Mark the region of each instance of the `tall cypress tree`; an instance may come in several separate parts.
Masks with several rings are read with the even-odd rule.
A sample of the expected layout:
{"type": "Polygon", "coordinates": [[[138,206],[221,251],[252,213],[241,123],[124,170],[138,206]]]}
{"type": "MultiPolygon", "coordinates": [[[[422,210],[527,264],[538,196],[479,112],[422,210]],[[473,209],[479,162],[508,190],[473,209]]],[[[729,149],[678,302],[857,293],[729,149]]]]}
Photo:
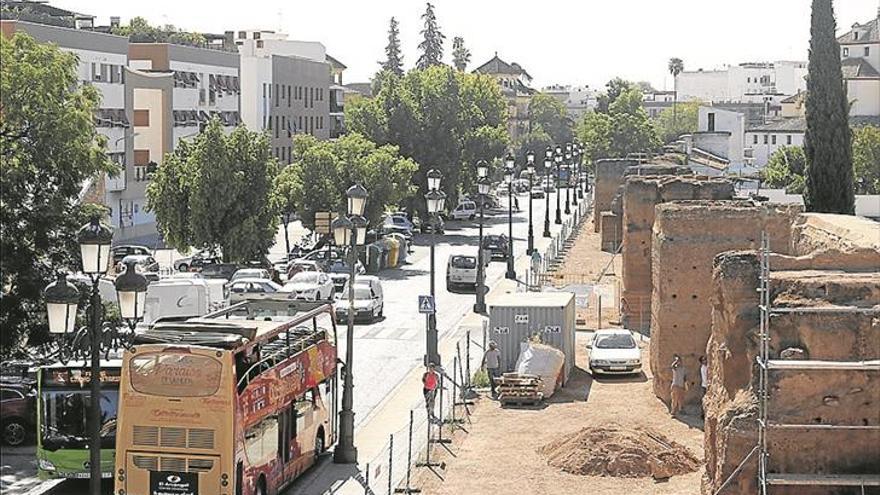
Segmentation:
{"type": "Polygon", "coordinates": [[[424,21],[424,27],[421,33],[424,39],[418,46],[422,53],[419,58],[416,65],[420,69],[424,69],[431,66],[438,65],[442,65],[443,48],[443,44],[445,37],[439,29],[434,11],[434,7],[431,3],[427,3],[426,12],[421,16],[424,21]]]}
{"type": "Polygon", "coordinates": [[[385,49],[386,59],[381,65],[383,70],[391,72],[399,75],[403,75],[403,59],[400,46],[398,22],[394,17],[391,17],[388,35],[388,43],[385,49]]]}
{"type": "Polygon", "coordinates": [[[804,198],[807,210],[813,212],[854,214],[854,200],[851,131],[848,124],[849,107],[843,82],[840,59],[840,48],[835,36],[836,24],[833,11],[832,0],[813,0],[806,105],[807,130],[805,136],[805,149],[807,164],[804,198]]]}
{"type": "Polygon", "coordinates": [[[464,72],[469,62],[470,62],[471,54],[469,50],[464,45],[464,41],[462,37],[454,37],[453,42],[453,66],[458,70],[464,72]]]}

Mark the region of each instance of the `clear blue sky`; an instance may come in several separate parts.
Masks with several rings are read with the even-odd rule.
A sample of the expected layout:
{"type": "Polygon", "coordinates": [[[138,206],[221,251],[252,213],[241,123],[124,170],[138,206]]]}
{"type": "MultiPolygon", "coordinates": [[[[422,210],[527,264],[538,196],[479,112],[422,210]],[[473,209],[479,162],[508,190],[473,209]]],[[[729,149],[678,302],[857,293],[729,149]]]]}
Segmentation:
{"type": "MultiPolygon", "coordinates": [[[[660,89],[673,86],[665,68],[671,56],[683,58],[686,69],[713,68],[745,61],[807,60],[811,0],[545,0],[538,3],[494,0],[434,0],[441,31],[446,35],[445,54],[451,60],[452,37],[463,36],[472,54],[471,69],[499,53],[503,60],[519,62],[534,78],[536,87],[557,83],[601,86],[613,76],[649,81],[660,89]]],[[[332,1],[286,0],[215,1],[199,0],[49,0],[53,5],[98,16],[103,25],[111,15],[121,16],[124,22],[138,14],[157,24],[173,24],[188,30],[215,32],[253,28],[281,30],[296,39],[322,41],[330,53],[347,65],[346,82],[366,81],[377,71],[377,62],[383,59],[389,17],[395,16],[400,23],[405,66],[415,63],[425,3],[412,0],[342,0],[332,1]]],[[[876,15],[879,0],[835,0],[839,32],[857,22],[866,22],[876,15]]]]}

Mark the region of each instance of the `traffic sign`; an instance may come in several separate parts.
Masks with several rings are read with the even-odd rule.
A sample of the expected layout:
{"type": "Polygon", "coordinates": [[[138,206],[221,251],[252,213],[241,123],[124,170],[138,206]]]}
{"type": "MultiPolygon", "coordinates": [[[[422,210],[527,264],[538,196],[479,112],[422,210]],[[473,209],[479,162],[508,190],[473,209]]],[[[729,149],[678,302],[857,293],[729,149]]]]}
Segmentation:
{"type": "Polygon", "coordinates": [[[425,314],[434,314],[436,311],[435,301],[433,296],[427,295],[419,295],[418,298],[419,312],[425,314]]]}
{"type": "Polygon", "coordinates": [[[321,234],[332,234],[331,230],[332,212],[315,212],[315,232],[321,234]]]}

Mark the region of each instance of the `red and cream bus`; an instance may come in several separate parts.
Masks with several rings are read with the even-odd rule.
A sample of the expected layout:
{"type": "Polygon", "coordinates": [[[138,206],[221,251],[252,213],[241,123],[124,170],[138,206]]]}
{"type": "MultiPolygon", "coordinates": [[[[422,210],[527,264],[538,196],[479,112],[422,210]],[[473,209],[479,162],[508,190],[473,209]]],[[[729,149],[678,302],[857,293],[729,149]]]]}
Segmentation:
{"type": "Polygon", "coordinates": [[[336,441],[337,401],[335,327],[332,305],[269,299],[244,302],[209,315],[180,322],[160,322],[138,333],[134,346],[125,353],[122,363],[116,443],[115,493],[119,495],[151,495],[169,493],[179,495],[270,495],[281,491],[317,460],[317,456],[336,441]]]}

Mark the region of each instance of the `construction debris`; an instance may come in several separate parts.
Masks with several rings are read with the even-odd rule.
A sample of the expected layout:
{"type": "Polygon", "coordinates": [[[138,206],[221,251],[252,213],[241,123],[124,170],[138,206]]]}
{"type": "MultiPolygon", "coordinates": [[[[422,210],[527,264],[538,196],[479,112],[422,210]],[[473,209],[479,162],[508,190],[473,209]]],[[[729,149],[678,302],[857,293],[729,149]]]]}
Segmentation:
{"type": "Polygon", "coordinates": [[[537,375],[513,373],[505,373],[498,381],[499,386],[498,389],[499,393],[498,398],[502,405],[533,405],[537,404],[543,400],[543,383],[541,377],[537,375]]]}

